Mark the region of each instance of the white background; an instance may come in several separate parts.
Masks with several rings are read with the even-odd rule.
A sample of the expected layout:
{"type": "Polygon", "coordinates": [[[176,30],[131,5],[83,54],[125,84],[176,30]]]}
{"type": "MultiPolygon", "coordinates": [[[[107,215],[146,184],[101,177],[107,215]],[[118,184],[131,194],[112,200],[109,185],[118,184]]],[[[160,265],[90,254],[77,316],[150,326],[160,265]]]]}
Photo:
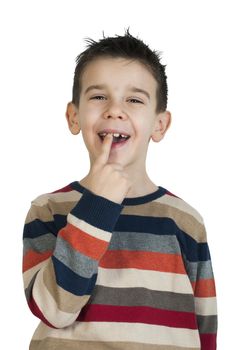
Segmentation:
{"type": "Polygon", "coordinates": [[[166,64],[169,90],[168,110],[172,112],[172,125],[161,143],[150,142],[147,160],[147,170],[153,182],[166,188],[187,201],[202,214],[207,230],[217,289],[219,321],[218,349],[224,350],[233,349],[235,342],[235,290],[233,286],[235,275],[235,159],[235,85],[236,71],[235,36],[236,28],[233,1],[166,1],[63,1],[13,1],[7,0],[0,3],[0,38],[1,48],[0,59],[1,175],[1,342],[6,341],[5,349],[28,349],[28,345],[38,321],[29,311],[24,296],[21,272],[22,256],[22,236],[24,221],[32,199],[41,194],[53,191],[85,176],[89,168],[89,159],[80,133],[77,137],[70,134],[65,119],[66,103],[71,100],[72,83],[76,56],[86,48],[84,38],[89,37],[97,40],[105,36],[123,35],[129,25],[131,34],[139,37],[153,49],[162,51],[162,64],[166,64]]]}

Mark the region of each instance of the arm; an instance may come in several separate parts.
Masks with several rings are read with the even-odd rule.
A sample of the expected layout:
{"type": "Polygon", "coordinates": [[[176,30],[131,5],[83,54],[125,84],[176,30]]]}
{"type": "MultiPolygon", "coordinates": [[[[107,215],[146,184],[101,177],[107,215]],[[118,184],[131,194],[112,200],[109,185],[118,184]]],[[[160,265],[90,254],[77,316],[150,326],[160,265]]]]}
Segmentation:
{"type": "Polygon", "coordinates": [[[48,204],[33,201],[25,221],[23,237],[24,246],[23,269],[23,276],[25,293],[30,310],[47,325],[54,328],[65,328],[76,320],[82,308],[88,301],[96,282],[98,266],[100,260],[106,251],[110,241],[113,229],[117,221],[123,206],[93,193],[89,190],[85,190],[79,201],[67,216],[66,225],[58,231],[55,227],[53,215],[48,204]]]}
{"type": "MultiPolygon", "coordinates": [[[[204,241],[199,243],[194,240],[191,240],[191,249],[189,250],[188,257],[185,257],[185,266],[193,288],[195,305],[195,310],[201,343],[201,350],[216,350],[217,321],[217,308],[215,284],[209,248],[206,238],[206,234],[205,234],[204,241]]],[[[205,232],[205,228],[203,226],[203,231],[205,232]]]]}
{"type": "Polygon", "coordinates": [[[207,243],[203,243],[199,245],[199,260],[196,267],[196,276],[195,281],[192,282],[194,292],[195,302],[195,308],[197,317],[197,321],[200,335],[201,343],[201,350],[216,350],[217,320],[217,310],[216,293],[215,284],[211,260],[208,244],[207,243]]]}

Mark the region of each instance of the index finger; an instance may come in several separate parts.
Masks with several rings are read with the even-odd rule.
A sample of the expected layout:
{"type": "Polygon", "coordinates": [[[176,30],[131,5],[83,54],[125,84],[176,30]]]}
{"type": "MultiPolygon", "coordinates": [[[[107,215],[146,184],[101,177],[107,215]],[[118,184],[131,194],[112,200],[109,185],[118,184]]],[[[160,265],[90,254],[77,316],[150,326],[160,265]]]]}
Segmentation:
{"type": "Polygon", "coordinates": [[[110,151],[113,139],[113,138],[112,134],[107,134],[103,140],[102,145],[102,149],[100,154],[97,159],[97,162],[101,164],[106,164],[109,158],[110,151]]]}

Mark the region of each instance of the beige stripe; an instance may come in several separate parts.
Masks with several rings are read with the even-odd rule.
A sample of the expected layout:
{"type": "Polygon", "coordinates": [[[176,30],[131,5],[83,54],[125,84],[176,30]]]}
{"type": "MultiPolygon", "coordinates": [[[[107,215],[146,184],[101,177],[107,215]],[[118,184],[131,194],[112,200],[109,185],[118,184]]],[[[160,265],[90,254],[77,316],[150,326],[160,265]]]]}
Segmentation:
{"type": "Polygon", "coordinates": [[[155,200],[157,202],[173,207],[182,211],[194,217],[199,223],[204,225],[204,221],[200,213],[193,207],[185,201],[182,199],[174,197],[170,195],[167,194],[155,200]]]}
{"type": "Polygon", "coordinates": [[[77,296],[65,290],[59,286],[57,285],[52,261],[49,262],[47,269],[44,270],[43,279],[44,279],[44,283],[52,297],[55,301],[58,307],[58,309],[64,312],[69,313],[75,313],[79,311],[87,302],[90,296],[91,295],[77,296]]]}
{"type": "Polygon", "coordinates": [[[77,201],[66,201],[62,203],[50,203],[50,206],[46,204],[42,206],[39,206],[35,204],[32,204],[30,210],[27,215],[26,218],[25,223],[28,223],[38,218],[45,222],[54,220],[53,214],[67,215],[74,207],[77,203],[77,201]]]}
{"type": "Polygon", "coordinates": [[[30,346],[30,350],[51,350],[55,349],[60,350],[108,350],[112,349],[113,350],[200,350],[200,347],[182,347],[163,345],[147,344],[141,343],[119,342],[121,341],[113,342],[103,342],[71,340],[58,339],[52,338],[48,338],[43,341],[32,341],[30,346]]]}
{"type": "Polygon", "coordinates": [[[124,288],[141,287],[159,291],[167,291],[177,293],[193,294],[192,286],[187,275],[178,274],[155,271],[144,270],[134,269],[107,269],[99,267],[98,270],[97,285],[116,288],[124,288]]]}
{"type": "Polygon", "coordinates": [[[48,259],[47,259],[28,270],[23,273],[24,287],[25,288],[27,288],[36,272],[40,270],[43,266],[47,265],[47,264],[50,259],[49,257],[48,259]]]}
{"type": "Polygon", "coordinates": [[[45,222],[48,221],[52,221],[54,220],[53,216],[51,212],[47,206],[40,207],[33,204],[32,204],[30,209],[28,212],[25,220],[25,224],[27,224],[35,220],[36,219],[40,219],[40,220],[45,222]]]}
{"type": "Polygon", "coordinates": [[[74,190],[72,191],[63,193],[47,194],[43,194],[34,199],[31,203],[31,206],[26,217],[25,223],[29,223],[37,218],[39,218],[44,221],[53,220],[53,214],[58,214],[65,215],[72,210],[81,197],[82,194],[74,190]]]}
{"type": "Polygon", "coordinates": [[[141,205],[133,206],[127,206],[122,209],[122,214],[129,215],[134,215],[156,217],[165,217],[173,219],[179,228],[193,238],[198,242],[206,242],[206,235],[205,226],[198,221],[194,216],[186,212],[172,206],[161,203],[157,201],[152,202],[141,205]]]}
{"type": "Polygon", "coordinates": [[[48,337],[85,341],[100,341],[119,342],[117,341],[151,344],[168,345],[183,347],[198,348],[200,345],[199,335],[198,330],[184,329],[136,323],[126,323],[120,322],[116,323],[102,322],[78,322],[71,327],[60,329],[49,328],[41,322],[34,335],[32,340],[39,340],[48,337]]]}
{"type": "MultiPolygon", "coordinates": [[[[157,217],[166,217],[171,218],[175,221],[179,228],[199,242],[206,242],[206,232],[203,219],[199,212],[194,208],[183,200],[169,195],[164,195],[154,201],[140,205],[132,206],[124,206],[121,213],[128,215],[135,215],[157,217]]],[[[41,220],[46,221],[53,220],[52,213],[55,214],[67,215],[78,202],[82,195],[79,191],[74,190],[72,191],[63,193],[45,194],[38,197],[32,202],[32,207],[26,219],[26,223],[30,222],[40,215],[41,220]]]]}
{"type": "Polygon", "coordinates": [[[64,201],[63,203],[59,202],[53,202],[52,209],[54,214],[65,215],[66,215],[75,207],[78,202],[78,200],[76,201],[64,201]]]}
{"type": "Polygon", "coordinates": [[[199,315],[206,316],[213,315],[217,315],[217,302],[216,297],[207,297],[203,298],[195,298],[195,304],[196,314],[199,315]]]}
{"type": "Polygon", "coordinates": [[[70,313],[59,310],[57,305],[55,301],[43,282],[43,278],[44,268],[39,271],[33,287],[33,292],[32,290],[34,300],[46,319],[54,326],[59,328],[68,326],[72,324],[75,320],[79,314],[70,313]]]}
{"type": "Polygon", "coordinates": [[[75,190],[73,190],[68,192],[50,193],[43,194],[35,198],[32,202],[32,203],[37,205],[40,206],[45,206],[49,201],[51,205],[52,204],[55,202],[62,203],[60,202],[71,201],[77,202],[80,198],[82,195],[83,194],[75,190]]]}
{"type": "Polygon", "coordinates": [[[76,227],[77,227],[89,235],[102,240],[109,242],[111,238],[111,233],[107,231],[105,231],[94,226],[89,224],[89,223],[77,218],[73,215],[72,214],[68,214],[68,222],[76,227]]]}

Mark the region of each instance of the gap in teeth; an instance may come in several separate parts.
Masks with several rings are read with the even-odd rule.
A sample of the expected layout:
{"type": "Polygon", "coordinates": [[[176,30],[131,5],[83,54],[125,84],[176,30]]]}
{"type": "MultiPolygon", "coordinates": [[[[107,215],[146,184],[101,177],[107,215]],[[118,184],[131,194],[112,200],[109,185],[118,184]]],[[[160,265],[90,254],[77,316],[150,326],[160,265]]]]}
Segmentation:
{"type": "MultiPolygon", "coordinates": [[[[123,134],[115,133],[111,133],[114,137],[118,137],[117,138],[121,136],[121,137],[126,138],[130,137],[128,136],[123,134]]],[[[108,134],[106,133],[100,133],[98,134],[104,137],[108,134]]]]}

